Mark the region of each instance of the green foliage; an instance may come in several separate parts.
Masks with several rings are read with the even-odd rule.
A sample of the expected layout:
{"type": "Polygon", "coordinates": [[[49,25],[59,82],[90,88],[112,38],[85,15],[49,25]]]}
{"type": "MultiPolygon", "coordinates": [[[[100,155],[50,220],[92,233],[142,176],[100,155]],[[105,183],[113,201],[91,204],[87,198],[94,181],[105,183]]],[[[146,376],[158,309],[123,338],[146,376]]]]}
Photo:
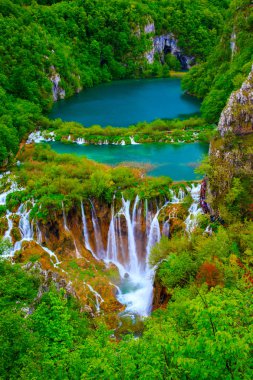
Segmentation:
{"type": "Polygon", "coordinates": [[[221,112],[225,105],[228,98],[232,91],[238,89],[249,74],[251,68],[253,57],[252,53],[253,49],[252,35],[253,27],[251,20],[253,12],[250,0],[242,1],[238,0],[231,1],[229,9],[225,13],[225,26],[222,37],[210,53],[206,61],[192,68],[188,74],[182,79],[183,88],[192,94],[204,99],[201,109],[203,117],[209,122],[217,122],[221,112]],[[234,41],[234,50],[231,49],[234,41]]]}
{"type": "Polygon", "coordinates": [[[198,264],[191,256],[188,252],[181,252],[177,255],[170,254],[167,260],[163,261],[160,266],[158,274],[162,279],[162,284],[169,289],[174,288],[178,286],[182,287],[190,282],[191,277],[195,277],[198,268],[198,264]]]}
{"type": "Polygon", "coordinates": [[[4,205],[0,205],[0,217],[4,216],[6,213],[6,206],[4,205]]]}
{"type": "Polygon", "coordinates": [[[83,138],[87,143],[94,144],[99,144],[106,141],[108,143],[119,143],[124,140],[126,144],[131,144],[130,137],[134,137],[135,141],[139,143],[156,142],[165,142],[167,143],[180,141],[191,142],[198,141],[209,142],[213,135],[214,131],[214,126],[206,123],[204,119],[196,116],[183,120],[180,119],[166,120],[157,119],[149,123],[145,122],[140,122],[135,125],[125,128],[109,127],[103,128],[99,125],[95,125],[91,127],[85,128],[80,124],[73,122],[63,122],[59,119],[55,120],[50,123],[50,128],[42,131],[43,138],[48,138],[51,131],[54,131],[56,141],[61,141],[65,143],[70,143],[69,136],[73,142],[78,138],[83,138]]]}

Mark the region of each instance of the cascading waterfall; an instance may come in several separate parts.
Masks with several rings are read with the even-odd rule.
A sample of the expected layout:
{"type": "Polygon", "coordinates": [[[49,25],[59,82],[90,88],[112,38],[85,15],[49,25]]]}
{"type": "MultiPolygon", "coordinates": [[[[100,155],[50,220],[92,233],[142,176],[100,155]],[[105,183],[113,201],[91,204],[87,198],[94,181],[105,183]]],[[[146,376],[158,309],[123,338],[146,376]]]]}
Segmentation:
{"type": "Polygon", "coordinates": [[[108,238],[107,248],[106,257],[106,261],[109,262],[115,263],[117,260],[117,247],[115,230],[115,226],[114,213],[113,213],[109,227],[108,238]]]}
{"type": "Polygon", "coordinates": [[[150,228],[150,232],[148,236],[148,241],[146,250],[147,252],[147,258],[149,257],[152,247],[158,242],[159,242],[161,238],[160,225],[158,219],[158,215],[159,217],[160,210],[158,210],[155,215],[152,221],[150,228]]]}
{"type": "Polygon", "coordinates": [[[146,223],[146,235],[149,236],[150,229],[152,220],[152,213],[149,209],[148,205],[148,201],[149,200],[145,199],[145,207],[146,223]]]}
{"type": "Polygon", "coordinates": [[[27,210],[27,206],[24,204],[20,206],[20,211],[19,209],[18,213],[20,216],[19,227],[23,241],[26,240],[26,241],[33,240],[33,226],[31,222],[30,221],[30,213],[31,209],[29,210],[27,210]]]}
{"type": "Polygon", "coordinates": [[[33,225],[30,221],[30,215],[31,209],[27,209],[27,204],[21,204],[16,214],[20,216],[19,225],[19,229],[21,236],[21,240],[15,242],[13,250],[13,255],[16,251],[20,250],[24,241],[32,241],[34,236],[33,229],[33,225]]]}
{"type": "MultiPolygon", "coordinates": [[[[94,205],[91,203],[91,216],[94,233],[96,250],[93,252],[90,245],[91,239],[89,235],[83,205],[82,206],[82,213],[85,247],[89,249],[96,258],[103,259],[106,264],[112,263],[118,267],[119,273],[121,278],[121,282],[118,288],[117,297],[120,302],[126,305],[125,313],[147,316],[151,311],[152,307],[153,289],[153,281],[155,269],[150,267],[149,262],[149,257],[153,246],[160,241],[161,236],[169,237],[170,233],[170,217],[161,224],[159,220],[159,216],[163,208],[170,203],[182,203],[186,193],[180,188],[177,195],[171,191],[171,202],[165,199],[165,203],[160,207],[156,203],[156,210],[155,214],[150,210],[154,209],[154,204],[150,206],[147,200],[144,201],[144,209],[138,195],[132,204],[122,196],[121,203],[121,207],[116,211],[116,203],[114,199],[111,210],[111,218],[107,235],[107,247],[104,257],[101,253],[100,244],[102,234],[94,205]]],[[[193,186],[186,191],[190,192],[193,199],[193,203],[189,209],[189,215],[186,221],[186,231],[192,231],[193,226],[197,223],[195,217],[200,211],[198,205],[200,186],[193,186]]]]}
{"type": "Polygon", "coordinates": [[[74,241],[75,250],[76,254],[76,258],[78,259],[82,258],[82,256],[79,250],[78,249],[75,238],[73,241],[74,241]]]}
{"type": "Polygon", "coordinates": [[[91,207],[92,221],[94,232],[96,239],[95,238],[96,249],[96,253],[97,255],[100,259],[104,257],[105,253],[105,252],[102,240],[101,231],[96,213],[94,206],[91,200],[90,201],[91,207]]]}
{"type": "Polygon", "coordinates": [[[128,137],[130,138],[130,141],[131,145],[139,145],[139,143],[135,142],[134,137],[132,136],[128,137]]]}
{"type": "MultiPolygon", "coordinates": [[[[169,237],[170,231],[170,218],[165,219],[162,225],[159,221],[159,216],[162,209],[169,203],[182,203],[185,193],[181,188],[176,196],[172,191],[170,202],[166,201],[162,207],[157,205],[155,213],[154,208],[154,202],[150,205],[148,200],[140,201],[138,194],[133,203],[122,198],[120,207],[114,200],[111,210],[111,218],[109,228],[107,232],[107,245],[105,250],[102,237],[103,226],[97,215],[95,207],[91,200],[89,209],[94,233],[89,233],[83,201],[81,204],[81,210],[84,242],[85,246],[97,260],[102,260],[107,264],[114,263],[118,268],[121,279],[120,286],[114,285],[117,289],[117,298],[121,303],[126,305],[125,313],[147,316],[151,311],[152,306],[154,269],[149,266],[149,257],[153,246],[160,241],[162,235],[169,237]]],[[[33,224],[30,220],[30,210],[27,203],[21,205],[16,213],[20,217],[19,228],[22,239],[14,244],[10,256],[20,249],[23,241],[35,240],[54,260],[54,267],[61,263],[55,253],[46,247],[42,246],[42,234],[37,221],[35,225],[36,231],[36,238],[34,238],[33,224]]],[[[192,194],[193,202],[189,210],[189,215],[185,221],[187,233],[191,233],[197,224],[197,217],[201,210],[199,203],[200,185],[190,187],[186,190],[192,194]]],[[[11,241],[11,231],[13,227],[12,213],[7,210],[8,229],[3,236],[11,241]]],[[[90,291],[94,293],[96,300],[96,308],[99,313],[103,299],[90,285],[86,284],[90,291]]],[[[62,203],[64,229],[69,231],[64,207],[62,203]]],[[[0,204],[5,204],[8,192],[0,194],[0,204]]],[[[74,241],[77,259],[82,257],[77,248],[76,241],[74,241]]],[[[17,189],[13,186],[12,192],[17,189]]]]}
{"type": "Polygon", "coordinates": [[[140,275],[139,264],[136,247],[136,244],[134,234],[134,220],[131,220],[130,213],[130,201],[125,201],[125,200],[122,196],[122,202],[123,206],[120,212],[124,215],[126,220],[128,232],[128,248],[129,256],[128,271],[133,274],[138,275],[140,275]]]}
{"type": "Polygon", "coordinates": [[[85,248],[91,252],[94,257],[98,260],[98,258],[94,252],[93,251],[91,247],[89,239],[89,235],[87,225],[86,217],[85,215],[83,202],[81,202],[81,211],[82,219],[83,231],[85,246],[85,248]]]}
{"type": "Polygon", "coordinates": [[[193,198],[193,202],[190,207],[188,211],[188,215],[185,221],[186,228],[186,232],[190,233],[196,228],[197,224],[198,215],[202,214],[202,210],[199,203],[200,196],[201,184],[199,184],[196,186],[193,184],[191,188],[187,188],[193,198]]]}
{"type": "Polygon", "coordinates": [[[95,296],[95,304],[97,313],[100,313],[100,306],[103,301],[104,303],[104,300],[100,294],[96,291],[95,290],[90,284],[84,282],[84,286],[85,284],[89,289],[95,296]]]}
{"type": "Polygon", "coordinates": [[[5,239],[9,239],[10,241],[12,240],[11,237],[11,231],[13,227],[12,215],[14,215],[9,211],[8,210],[6,215],[7,219],[8,225],[8,230],[5,232],[4,237],[5,239]]]}
{"type": "MultiPolygon", "coordinates": [[[[115,200],[111,208],[111,218],[107,238],[107,248],[105,257],[101,257],[100,252],[96,251],[93,255],[103,260],[107,264],[112,263],[118,267],[121,279],[121,284],[118,288],[117,297],[120,302],[126,305],[126,313],[137,314],[144,316],[149,315],[152,307],[153,285],[154,270],[149,266],[148,259],[151,249],[161,238],[160,224],[158,219],[160,212],[168,203],[167,201],[160,209],[159,207],[154,216],[152,216],[151,209],[149,212],[148,201],[145,202],[146,214],[146,222],[148,225],[142,227],[141,221],[145,215],[139,196],[136,197],[132,207],[130,200],[121,199],[121,207],[118,212],[115,212],[115,200]]],[[[101,232],[98,219],[94,205],[91,206],[91,216],[95,239],[100,240],[101,232]]],[[[82,204],[82,212],[84,235],[84,239],[86,248],[90,247],[90,238],[87,227],[87,221],[84,212],[84,207],[82,204]]],[[[167,230],[169,227],[169,221],[167,221],[167,230]]]]}
{"type": "Polygon", "coordinates": [[[137,206],[139,202],[139,199],[140,201],[138,194],[135,199],[134,206],[133,205],[132,219],[133,227],[134,229],[137,221],[136,220],[137,210],[137,206]]]}

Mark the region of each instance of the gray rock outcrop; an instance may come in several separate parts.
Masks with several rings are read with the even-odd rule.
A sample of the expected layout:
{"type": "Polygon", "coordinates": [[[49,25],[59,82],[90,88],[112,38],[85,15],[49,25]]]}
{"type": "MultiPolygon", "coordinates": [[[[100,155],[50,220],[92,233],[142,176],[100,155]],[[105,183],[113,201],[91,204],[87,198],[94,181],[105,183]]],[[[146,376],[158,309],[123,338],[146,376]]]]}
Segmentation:
{"type": "Polygon", "coordinates": [[[232,132],[237,135],[252,133],[253,131],[253,65],[251,71],[246,81],[242,85],[240,89],[232,93],[225,108],[224,109],[221,115],[220,120],[218,126],[218,130],[223,138],[228,132],[232,132]]]}
{"type": "MultiPolygon", "coordinates": [[[[171,54],[175,56],[179,61],[182,69],[189,69],[194,60],[194,57],[187,56],[183,52],[178,46],[178,42],[173,33],[170,33],[152,37],[152,47],[145,55],[148,62],[150,64],[154,63],[155,55],[158,54],[162,64],[164,63],[166,54],[171,54]]],[[[144,26],[144,34],[151,34],[151,33],[155,34],[155,26],[153,22],[150,22],[144,26]]]]}

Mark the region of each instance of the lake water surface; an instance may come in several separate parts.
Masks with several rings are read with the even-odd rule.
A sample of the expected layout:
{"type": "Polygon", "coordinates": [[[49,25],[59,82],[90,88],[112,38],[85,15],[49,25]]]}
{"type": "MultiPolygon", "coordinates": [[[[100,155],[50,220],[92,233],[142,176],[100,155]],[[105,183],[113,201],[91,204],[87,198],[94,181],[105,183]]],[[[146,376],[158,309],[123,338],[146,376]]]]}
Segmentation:
{"type": "Polygon", "coordinates": [[[126,127],[132,124],[143,121],[151,122],[155,119],[161,118],[168,119],[181,117],[198,113],[200,108],[200,101],[195,98],[183,93],[180,83],[180,79],[173,78],[147,79],[115,81],[108,83],[99,85],[81,92],[68,99],[56,102],[50,115],[51,118],[60,118],[65,121],[75,121],[87,126],[98,124],[104,127],[108,125],[120,127],[126,127]]]}
{"type": "Polygon", "coordinates": [[[95,161],[111,165],[115,165],[125,162],[137,164],[151,164],[152,166],[148,172],[149,175],[156,176],[170,176],[174,181],[187,180],[193,180],[198,178],[194,172],[194,169],[208,151],[208,144],[201,143],[179,144],[170,144],[156,143],[133,145],[127,145],[123,146],[119,145],[104,145],[100,146],[96,145],[88,145],[66,144],[59,142],[51,142],[50,145],[57,153],[65,153],[74,154],[80,156],[84,156],[95,161]]]}

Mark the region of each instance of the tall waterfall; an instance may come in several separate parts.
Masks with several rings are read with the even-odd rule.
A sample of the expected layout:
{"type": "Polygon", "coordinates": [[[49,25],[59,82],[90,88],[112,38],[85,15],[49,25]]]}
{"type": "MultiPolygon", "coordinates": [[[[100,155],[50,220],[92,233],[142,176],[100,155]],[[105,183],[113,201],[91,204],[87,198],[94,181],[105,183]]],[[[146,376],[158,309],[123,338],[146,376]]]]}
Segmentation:
{"type": "MultiPolygon", "coordinates": [[[[107,224],[100,218],[92,201],[85,205],[81,201],[81,210],[83,234],[85,248],[91,252],[95,259],[102,260],[107,264],[112,263],[118,267],[121,280],[117,293],[117,298],[121,303],[126,305],[126,313],[148,316],[151,311],[152,306],[154,269],[149,266],[149,259],[153,246],[160,241],[162,235],[169,237],[170,231],[170,216],[164,219],[161,212],[168,203],[182,203],[185,193],[181,188],[177,195],[171,192],[171,202],[165,200],[163,205],[140,199],[138,194],[133,203],[123,197],[118,202],[114,200],[111,209],[109,228],[107,224]],[[103,243],[103,236],[107,236],[107,241],[103,243]]],[[[17,212],[13,214],[7,210],[8,229],[3,236],[11,241],[11,232],[13,228],[13,215],[19,215],[19,230],[22,238],[16,242],[9,255],[13,255],[17,250],[21,249],[22,242],[34,240],[47,252],[54,261],[54,265],[58,266],[60,262],[55,253],[42,245],[43,239],[38,222],[34,226],[30,219],[30,210],[27,203],[23,203],[19,208],[17,212]]],[[[197,217],[201,211],[199,204],[200,185],[193,186],[187,190],[193,198],[193,202],[189,209],[189,215],[185,221],[187,233],[191,233],[197,225],[197,217]]],[[[103,300],[99,294],[86,283],[86,285],[95,296],[97,312],[100,312],[100,305],[103,300]]],[[[65,213],[64,204],[62,204],[63,216],[63,222],[65,230],[69,230],[65,213]]],[[[5,204],[7,193],[0,194],[0,204],[5,204]]],[[[76,258],[82,258],[75,240],[76,258]]],[[[10,190],[14,190],[15,186],[10,190]]]]}
{"type": "Polygon", "coordinates": [[[11,231],[13,227],[12,214],[10,211],[7,211],[6,217],[7,217],[8,226],[8,230],[6,232],[5,231],[4,238],[11,240],[9,241],[13,240],[11,238],[11,231]]]}
{"type": "Polygon", "coordinates": [[[90,243],[89,239],[89,235],[87,227],[87,223],[85,214],[83,202],[81,202],[81,213],[82,217],[83,231],[85,245],[86,249],[90,251],[95,258],[98,259],[98,258],[92,249],[90,243]]]}
{"type": "Polygon", "coordinates": [[[198,221],[198,217],[202,212],[202,210],[199,203],[200,195],[201,183],[196,186],[192,185],[192,187],[188,189],[193,199],[193,202],[190,207],[188,211],[188,215],[185,221],[186,226],[186,230],[189,234],[190,233],[196,228],[198,221]]]}
{"type": "Polygon", "coordinates": [[[96,238],[95,240],[97,256],[100,258],[103,258],[105,254],[104,248],[102,240],[101,231],[96,213],[94,206],[91,200],[90,199],[91,207],[92,221],[94,232],[96,238]]]}
{"type": "MultiPolygon", "coordinates": [[[[127,268],[128,268],[128,272],[135,275],[140,275],[139,261],[138,258],[137,254],[135,238],[134,233],[134,228],[135,220],[131,220],[130,213],[130,203],[129,199],[127,202],[122,196],[122,202],[123,206],[120,212],[123,214],[126,220],[128,232],[128,248],[129,258],[127,268]]],[[[136,202],[134,206],[136,207],[136,202]]]]}
{"type": "Polygon", "coordinates": [[[151,223],[150,230],[148,237],[148,241],[146,251],[147,249],[147,258],[148,258],[151,252],[152,247],[158,242],[159,242],[161,238],[160,225],[158,219],[158,215],[159,217],[160,210],[158,210],[155,215],[151,223]]]}
{"type": "MultiPolygon", "coordinates": [[[[114,201],[111,208],[111,218],[107,235],[107,247],[105,255],[101,255],[101,251],[98,250],[101,238],[101,232],[98,219],[93,203],[90,211],[95,241],[93,245],[97,247],[94,253],[91,248],[92,237],[87,228],[87,220],[85,214],[84,207],[82,204],[82,214],[85,246],[97,257],[105,261],[105,263],[112,263],[118,267],[121,280],[120,290],[117,295],[118,300],[122,303],[126,305],[126,312],[138,314],[142,316],[146,316],[150,313],[152,305],[153,289],[153,283],[154,269],[150,268],[148,260],[152,248],[161,238],[161,231],[162,227],[159,222],[159,216],[161,211],[168,203],[167,201],[162,207],[158,207],[155,213],[152,212],[152,207],[148,205],[148,201],[145,201],[145,208],[137,195],[135,201],[131,204],[130,200],[121,199],[121,205],[118,205],[118,212],[114,201]]],[[[169,229],[168,220],[166,232],[169,229]]]]}

